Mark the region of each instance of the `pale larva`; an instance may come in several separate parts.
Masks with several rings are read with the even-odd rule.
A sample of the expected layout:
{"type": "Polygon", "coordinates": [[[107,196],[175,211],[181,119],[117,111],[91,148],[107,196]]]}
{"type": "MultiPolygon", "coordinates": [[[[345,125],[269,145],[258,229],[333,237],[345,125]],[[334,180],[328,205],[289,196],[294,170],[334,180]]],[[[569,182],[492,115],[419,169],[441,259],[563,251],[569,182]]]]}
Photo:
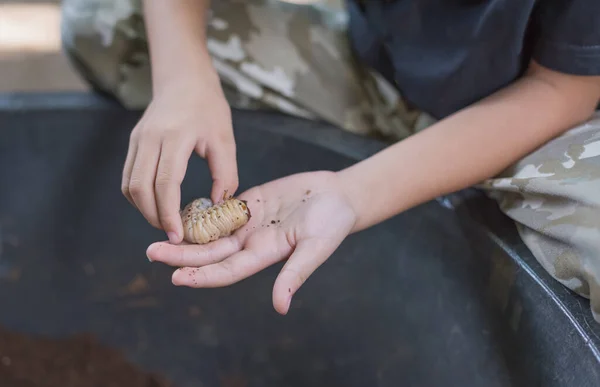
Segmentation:
{"type": "Polygon", "coordinates": [[[186,205],[180,213],[184,229],[184,240],[189,243],[196,244],[205,244],[230,235],[235,231],[246,224],[250,220],[251,214],[246,201],[241,200],[230,197],[220,204],[214,205],[210,199],[204,198],[200,198],[193,201],[186,205]]]}

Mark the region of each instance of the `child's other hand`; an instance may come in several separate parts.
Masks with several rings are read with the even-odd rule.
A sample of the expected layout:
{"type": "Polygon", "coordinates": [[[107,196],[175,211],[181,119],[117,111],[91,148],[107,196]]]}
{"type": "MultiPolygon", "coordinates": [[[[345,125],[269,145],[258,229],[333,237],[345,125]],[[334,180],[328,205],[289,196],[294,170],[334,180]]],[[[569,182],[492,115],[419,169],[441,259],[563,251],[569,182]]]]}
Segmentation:
{"type": "Polygon", "coordinates": [[[288,312],[292,296],[315,270],[328,259],[352,230],[356,221],[356,214],[340,189],[336,172],[309,172],[290,176],[250,189],[238,197],[247,201],[252,215],[249,223],[230,236],[205,245],[175,245],[165,242],[155,243],[148,248],[147,254],[150,259],[182,268],[175,271],[172,280],[175,285],[203,288],[228,286],[246,278],[278,262],[289,258],[278,276],[273,288],[273,303],[277,312],[284,314],[288,312]]]}
{"type": "Polygon", "coordinates": [[[221,201],[225,190],[232,196],[238,188],[238,176],[235,145],[230,110],[219,84],[213,80],[201,80],[195,81],[189,77],[181,77],[180,81],[173,81],[167,87],[163,87],[153,100],[131,134],[128,153],[123,172],[122,192],[153,226],[167,232],[170,242],[179,243],[183,237],[183,231],[179,213],[180,207],[180,186],[185,176],[190,156],[194,150],[200,156],[207,159],[213,180],[211,197],[214,202],[221,201]]]}

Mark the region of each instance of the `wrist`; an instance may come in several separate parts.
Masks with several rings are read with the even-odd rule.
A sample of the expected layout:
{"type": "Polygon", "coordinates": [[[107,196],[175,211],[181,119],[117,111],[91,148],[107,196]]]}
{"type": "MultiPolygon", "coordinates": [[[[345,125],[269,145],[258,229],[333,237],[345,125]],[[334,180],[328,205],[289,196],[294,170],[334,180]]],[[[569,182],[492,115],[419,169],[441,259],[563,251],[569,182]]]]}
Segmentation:
{"type": "Polygon", "coordinates": [[[338,186],[340,192],[348,204],[353,209],[356,221],[350,233],[354,233],[363,230],[368,222],[366,214],[366,209],[369,203],[368,190],[364,190],[365,184],[361,182],[360,177],[355,175],[353,168],[348,168],[340,171],[335,172],[338,186]]]}
{"type": "Polygon", "coordinates": [[[213,67],[209,57],[205,59],[197,58],[186,60],[180,60],[186,64],[182,66],[169,65],[160,67],[156,66],[152,72],[153,93],[159,95],[174,89],[179,91],[191,88],[209,89],[218,92],[222,92],[219,75],[213,67]]]}
{"type": "Polygon", "coordinates": [[[432,174],[427,173],[427,165],[421,171],[413,167],[411,163],[426,151],[426,147],[429,140],[424,140],[422,135],[417,134],[410,140],[405,140],[393,145],[358,163],[338,172],[341,189],[352,207],[357,217],[357,221],[352,232],[361,231],[386,220],[425,201],[432,195],[436,195],[441,188],[432,174]]]}

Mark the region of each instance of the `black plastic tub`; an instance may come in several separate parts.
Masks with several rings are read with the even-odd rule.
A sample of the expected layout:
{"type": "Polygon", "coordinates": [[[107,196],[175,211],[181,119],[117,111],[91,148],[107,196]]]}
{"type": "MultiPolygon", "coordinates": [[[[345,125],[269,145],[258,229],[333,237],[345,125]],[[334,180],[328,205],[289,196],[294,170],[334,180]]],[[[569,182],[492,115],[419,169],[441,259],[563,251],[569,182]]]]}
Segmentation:
{"type": "MultiPolygon", "coordinates": [[[[275,266],[241,283],[222,289],[200,290],[174,287],[170,281],[173,268],[147,261],[144,249],[165,234],[152,228],[120,193],[120,179],[130,131],[140,116],[91,95],[4,95],[0,101],[0,324],[14,331],[60,337],[73,333],[92,332],[105,344],[121,349],[129,359],[146,369],[163,374],[178,386],[220,386],[229,374],[248,387],[269,386],[386,387],[409,386],[509,386],[580,387],[600,385],[600,329],[591,316],[587,300],[579,298],[549,278],[521,242],[511,222],[500,213],[493,202],[475,192],[467,191],[422,205],[373,228],[349,237],[332,257],[302,286],[287,317],[278,316],[271,305],[271,288],[280,266],[275,266]],[[122,291],[137,277],[148,284],[141,292],[122,291]],[[7,274],[19,269],[19,279],[7,274]]],[[[338,170],[381,149],[383,144],[345,133],[327,125],[269,113],[234,111],[241,190],[292,173],[320,169],[338,170]]],[[[182,190],[182,201],[210,192],[210,176],[203,160],[192,158],[182,190]]]]}

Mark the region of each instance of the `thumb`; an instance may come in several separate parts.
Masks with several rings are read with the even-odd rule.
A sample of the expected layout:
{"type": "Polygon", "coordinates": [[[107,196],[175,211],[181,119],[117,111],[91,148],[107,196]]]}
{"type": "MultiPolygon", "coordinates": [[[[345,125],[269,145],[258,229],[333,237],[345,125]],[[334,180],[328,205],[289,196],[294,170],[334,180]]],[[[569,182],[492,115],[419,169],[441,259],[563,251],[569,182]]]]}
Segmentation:
{"type": "Polygon", "coordinates": [[[294,251],[280,272],[275,282],[273,290],[273,304],[276,311],[284,316],[288,313],[293,296],[313,272],[327,260],[340,244],[332,244],[330,239],[308,239],[298,243],[294,251]]]}
{"type": "Polygon", "coordinates": [[[210,146],[207,150],[206,157],[211,174],[213,182],[211,193],[211,200],[215,203],[221,202],[226,191],[228,195],[234,195],[238,188],[239,182],[235,143],[221,143],[210,146]]]}

